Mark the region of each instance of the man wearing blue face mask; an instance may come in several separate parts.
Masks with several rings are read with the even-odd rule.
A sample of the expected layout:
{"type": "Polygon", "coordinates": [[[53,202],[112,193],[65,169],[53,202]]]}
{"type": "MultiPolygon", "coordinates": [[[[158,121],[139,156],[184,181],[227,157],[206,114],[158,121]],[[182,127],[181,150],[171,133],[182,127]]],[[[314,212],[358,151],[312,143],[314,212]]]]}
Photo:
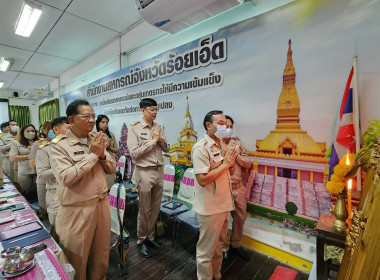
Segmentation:
{"type": "Polygon", "coordinates": [[[17,181],[14,172],[14,163],[9,160],[9,152],[11,147],[11,143],[15,140],[15,137],[20,129],[16,121],[10,119],[9,124],[10,129],[8,133],[4,134],[0,139],[0,150],[3,155],[3,168],[4,172],[12,182],[13,182],[17,181]]]}
{"type": "Polygon", "coordinates": [[[231,237],[229,237],[227,233],[224,240],[223,251],[223,260],[228,261],[231,259],[233,254],[237,254],[245,259],[249,258],[248,254],[240,247],[240,241],[243,235],[243,228],[246,218],[247,199],[246,194],[246,187],[242,182],[242,168],[248,169],[252,167],[252,163],[244,148],[242,141],[237,137],[233,135],[233,130],[234,122],[232,118],[226,115],[226,138],[222,139],[227,145],[233,140],[235,143],[237,155],[235,162],[235,168],[231,173],[232,189],[232,193],[235,204],[235,209],[231,213],[233,221],[231,237]]]}
{"type": "Polygon", "coordinates": [[[198,280],[208,279],[221,279],[222,249],[223,241],[228,231],[230,211],[234,210],[234,204],[231,192],[231,183],[230,172],[234,171],[236,152],[236,144],[232,140],[228,146],[221,140],[226,137],[226,119],[222,111],[215,110],[206,114],[203,124],[207,132],[206,135],[195,144],[192,150],[192,155],[194,170],[196,176],[195,185],[195,191],[193,203],[193,210],[196,211],[200,234],[196,249],[197,273],[198,280]]]}

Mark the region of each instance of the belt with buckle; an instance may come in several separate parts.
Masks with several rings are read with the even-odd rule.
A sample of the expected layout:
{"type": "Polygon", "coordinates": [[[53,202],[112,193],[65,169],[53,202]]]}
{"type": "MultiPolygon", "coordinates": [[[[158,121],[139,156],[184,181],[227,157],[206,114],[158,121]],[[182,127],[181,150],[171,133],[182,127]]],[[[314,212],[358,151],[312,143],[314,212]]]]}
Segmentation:
{"type": "Polygon", "coordinates": [[[95,204],[95,203],[103,201],[104,199],[108,197],[108,192],[107,192],[105,193],[104,193],[99,196],[94,198],[81,203],[76,203],[68,205],[61,205],[64,207],[68,207],[81,206],[83,207],[88,205],[95,204]]]}
{"type": "Polygon", "coordinates": [[[240,187],[242,185],[240,184],[232,184],[231,187],[232,189],[236,189],[240,187]]]}
{"type": "Polygon", "coordinates": [[[162,165],[158,166],[150,166],[146,167],[136,166],[137,168],[147,170],[156,170],[156,171],[163,167],[162,165]]]}

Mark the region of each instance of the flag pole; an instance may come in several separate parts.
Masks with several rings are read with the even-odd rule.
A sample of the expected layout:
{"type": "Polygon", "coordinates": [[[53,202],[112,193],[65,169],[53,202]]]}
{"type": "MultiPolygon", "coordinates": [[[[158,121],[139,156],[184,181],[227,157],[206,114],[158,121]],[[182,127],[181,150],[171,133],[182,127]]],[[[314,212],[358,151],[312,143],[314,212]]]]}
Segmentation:
{"type": "MultiPolygon", "coordinates": [[[[360,117],[359,106],[359,102],[358,81],[357,60],[358,56],[353,56],[353,67],[354,71],[353,82],[353,108],[355,113],[354,114],[354,123],[356,146],[356,152],[357,154],[360,149],[361,139],[361,135],[359,121],[360,121],[359,117],[360,117]]],[[[357,172],[357,190],[361,192],[361,168],[359,168],[357,172]]]]}

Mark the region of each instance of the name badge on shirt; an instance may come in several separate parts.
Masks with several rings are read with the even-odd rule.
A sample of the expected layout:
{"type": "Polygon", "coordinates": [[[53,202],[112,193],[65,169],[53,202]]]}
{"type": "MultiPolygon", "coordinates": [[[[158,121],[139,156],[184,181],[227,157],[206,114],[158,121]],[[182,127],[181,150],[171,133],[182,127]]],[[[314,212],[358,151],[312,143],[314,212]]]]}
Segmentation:
{"type": "Polygon", "coordinates": [[[80,154],[84,154],[84,151],[77,151],[73,153],[75,154],[74,155],[80,154]]]}
{"type": "Polygon", "coordinates": [[[141,133],[141,135],[147,135],[147,133],[141,133]]]}
{"type": "Polygon", "coordinates": [[[221,154],[219,153],[221,152],[216,152],[218,153],[213,153],[213,158],[215,162],[218,162],[223,160],[223,158],[221,154]]]}

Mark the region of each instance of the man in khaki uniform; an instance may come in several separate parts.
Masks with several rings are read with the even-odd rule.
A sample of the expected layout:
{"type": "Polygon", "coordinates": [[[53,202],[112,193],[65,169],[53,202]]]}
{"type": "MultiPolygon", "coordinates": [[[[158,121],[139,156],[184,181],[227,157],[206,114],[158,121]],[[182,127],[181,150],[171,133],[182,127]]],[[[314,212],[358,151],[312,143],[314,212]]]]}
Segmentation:
{"type": "Polygon", "coordinates": [[[8,133],[4,134],[4,136],[0,138],[0,150],[3,155],[3,171],[8,177],[12,182],[17,182],[17,168],[16,171],[16,175],[14,169],[17,164],[18,163],[14,163],[9,160],[9,152],[11,148],[11,143],[15,140],[15,136],[16,136],[19,130],[19,127],[15,121],[11,120],[10,122],[9,120],[9,125],[10,129],[8,133]]]}
{"type": "Polygon", "coordinates": [[[196,212],[199,225],[200,234],[196,249],[197,273],[198,279],[203,280],[221,279],[222,249],[223,241],[228,231],[230,211],[234,210],[234,204],[231,192],[231,184],[230,173],[234,168],[236,153],[236,144],[232,140],[228,146],[221,140],[225,137],[226,127],[226,119],[222,111],[211,111],[205,115],[203,125],[207,131],[206,135],[195,144],[192,150],[192,157],[195,175],[196,175],[193,209],[196,212]]]}
{"type": "MultiPolygon", "coordinates": [[[[38,174],[37,177],[37,195],[38,199],[39,207],[38,213],[41,220],[45,220],[47,219],[46,200],[46,184],[44,183],[45,184],[40,183],[38,179],[38,174]]],[[[31,148],[30,153],[28,157],[30,167],[35,170],[36,170],[36,156],[38,148],[42,145],[46,145],[46,141],[47,142],[51,141],[51,139],[48,141],[47,139],[41,138],[40,139],[34,142],[31,148]]]]}
{"type": "Polygon", "coordinates": [[[56,218],[58,211],[59,206],[57,200],[57,183],[50,165],[49,148],[49,139],[54,139],[56,135],[62,134],[64,136],[71,126],[68,122],[67,117],[61,117],[54,119],[51,123],[52,130],[48,134],[48,139],[44,140],[38,147],[35,158],[35,161],[37,173],[37,183],[45,186],[46,190],[46,204],[49,221],[51,228],[50,232],[55,240],[58,241],[58,236],[56,232],[56,218]]]}
{"type": "Polygon", "coordinates": [[[139,252],[143,257],[150,257],[152,253],[147,245],[157,249],[162,248],[162,244],[154,239],[154,232],[156,223],[160,209],[163,189],[163,157],[162,152],[168,152],[170,146],[167,142],[167,140],[163,130],[159,124],[154,122],[157,115],[157,104],[155,100],[148,98],[140,100],[140,108],[143,115],[143,119],[131,124],[127,141],[127,144],[132,157],[133,163],[136,165],[135,174],[138,191],[139,203],[139,209],[137,225],[137,233],[138,239],[137,243],[139,252]]]}
{"type": "Polygon", "coordinates": [[[105,279],[108,265],[111,227],[110,208],[107,196],[106,174],[115,173],[116,163],[105,150],[105,140],[103,132],[99,132],[93,137],[89,134],[93,129],[96,117],[92,108],[86,100],[76,100],[68,105],[66,112],[71,128],[66,134],[55,137],[50,144],[50,165],[58,184],[57,190],[59,207],[56,219],[56,230],[63,248],[65,255],[76,271],[75,280],[86,279],[86,270],[89,275],[89,279],[105,279]]]}
{"type": "Polygon", "coordinates": [[[250,158],[244,148],[242,141],[237,137],[232,137],[233,133],[233,128],[234,122],[232,118],[226,115],[227,136],[224,140],[228,145],[230,141],[234,141],[239,148],[237,150],[237,155],[235,163],[234,173],[231,172],[232,190],[235,205],[235,209],[231,213],[233,220],[231,239],[226,233],[223,249],[223,258],[228,259],[230,254],[237,253],[244,258],[250,258],[241,248],[240,245],[241,245],[240,241],[243,235],[243,228],[246,218],[247,199],[246,194],[246,186],[242,182],[241,171],[242,173],[242,168],[250,169],[252,165],[250,158]]]}

